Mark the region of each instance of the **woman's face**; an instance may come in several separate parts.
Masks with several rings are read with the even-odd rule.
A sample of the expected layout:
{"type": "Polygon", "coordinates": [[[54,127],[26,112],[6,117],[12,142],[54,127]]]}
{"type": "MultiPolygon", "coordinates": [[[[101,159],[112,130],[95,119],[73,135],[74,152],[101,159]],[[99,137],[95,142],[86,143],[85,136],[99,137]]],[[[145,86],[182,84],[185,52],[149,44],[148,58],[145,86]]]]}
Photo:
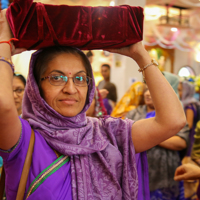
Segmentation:
{"type": "MultiPolygon", "coordinates": [[[[71,117],[75,116],[81,112],[85,104],[87,95],[88,88],[87,86],[83,87],[77,86],[74,83],[72,78],[69,78],[66,84],[65,85],[57,86],[51,85],[48,78],[42,81],[41,82],[41,88],[43,97],[48,104],[56,111],[62,115],[67,117],[71,117]]],[[[85,68],[80,57],[76,55],[64,53],[57,56],[51,61],[49,63],[45,72],[42,76],[41,78],[51,75],[63,75],[69,77],[73,77],[78,73],[80,73],[80,75],[87,75],[86,69],[85,68]]]]}
{"type": "Polygon", "coordinates": [[[15,104],[19,115],[21,114],[22,105],[22,101],[24,93],[25,86],[24,84],[18,77],[14,76],[13,81],[13,91],[15,104]]]}
{"type": "Polygon", "coordinates": [[[153,108],[154,107],[150,92],[149,93],[149,89],[146,89],[144,93],[144,100],[146,105],[153,108]]]}
{"type": "Polygon", "coordinates": [[[179,83],[178,87],[178,91],[180,99],[182,99],[182,92],[183,88],[182,87],[182,83],[179,83]]]}

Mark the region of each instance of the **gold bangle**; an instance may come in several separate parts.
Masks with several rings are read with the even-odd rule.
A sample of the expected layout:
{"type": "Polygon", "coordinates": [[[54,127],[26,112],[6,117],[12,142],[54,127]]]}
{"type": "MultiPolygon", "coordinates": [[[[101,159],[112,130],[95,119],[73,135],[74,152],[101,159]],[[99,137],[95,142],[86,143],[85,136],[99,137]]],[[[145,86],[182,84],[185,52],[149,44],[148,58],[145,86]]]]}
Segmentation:
{"type": "Polygon", "coordinates": [[[139,69],[139,70],[137,71],[142,72],[143,76],[143,82],[145,80],[144,71],[144,70],[150,66],[154,65],[154,66],[158,67],[159,64],[158,63],[155,59],[152,59],[150,64],[148,64],[144,67],[139,69]]]}

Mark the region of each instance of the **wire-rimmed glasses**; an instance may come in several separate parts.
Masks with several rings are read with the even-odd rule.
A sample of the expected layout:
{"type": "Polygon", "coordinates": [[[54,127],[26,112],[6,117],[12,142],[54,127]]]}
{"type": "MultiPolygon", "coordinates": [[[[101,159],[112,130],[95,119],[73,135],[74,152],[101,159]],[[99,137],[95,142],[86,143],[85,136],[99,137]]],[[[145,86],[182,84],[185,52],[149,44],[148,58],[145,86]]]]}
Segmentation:
{"type": "Polygon", "coordinates": [[[14,92],[19,96],[21,96],[23,94],[24,90],[25,89],[19,88],[16,89],[12,91],[14,92]]]}
{"type": "Polygon", "coordinates": [[[91,78],[85,75],[75,75],[74,77],[69,77],[62,75],[53,75],[55,74],[51,75],[41,78],[41,82],[42,81],[46,79],[49,79],[50,84],[56,86],[61,86],[66,84],[69,79],[70,78],[72,78],[73,81],[76,86],[79,86],[84,87],[89,85],[91,81],[91,78]]]}

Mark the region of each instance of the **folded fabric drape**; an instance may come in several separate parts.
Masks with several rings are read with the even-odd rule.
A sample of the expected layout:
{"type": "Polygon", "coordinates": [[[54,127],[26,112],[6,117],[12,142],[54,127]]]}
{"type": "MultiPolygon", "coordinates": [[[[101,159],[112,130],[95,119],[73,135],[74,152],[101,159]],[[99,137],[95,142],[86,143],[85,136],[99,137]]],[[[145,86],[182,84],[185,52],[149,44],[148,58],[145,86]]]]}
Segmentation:
{"type": "Polygon", "coordinates": [[[15,38],[19,39],[19,41],[14,43],[16,48],[37,49],[55,45],[73,46],[82,49],[97,49],[118,48],[141,41],[143,37],[143,21],[144,17],[143,12],[143,8],[139,7],[132,7],[127,5],[112,7],[92,7],[78,6],[56,5],[51,5],[33,2],[33,0],[15,0],[9,7],[7,11],[7,18],[12,31],[15,38]]]}

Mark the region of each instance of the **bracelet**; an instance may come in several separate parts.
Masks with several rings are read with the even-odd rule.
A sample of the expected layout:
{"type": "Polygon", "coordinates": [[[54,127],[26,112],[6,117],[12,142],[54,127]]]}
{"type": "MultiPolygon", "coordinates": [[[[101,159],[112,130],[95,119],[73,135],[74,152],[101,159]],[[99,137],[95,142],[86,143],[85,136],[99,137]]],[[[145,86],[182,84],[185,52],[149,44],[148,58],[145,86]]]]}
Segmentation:
{"type": "Polygon", "coordinates": [[[14,41],[19,41],[19,40],[15,38],[11,38],[10,40],[6,41],[0,41],[0,45],[2,43],[6,43],[10,45],[11,51],[12,53],[12,46],[11,42],[14,41]]]}
{"type": "Polygon", "coordinates": [[[158,67],[159,64],[158,63],[155,59],[152,59],[150,64],[148,64],[144,67],[139,69],[139,70],[137,71],[142,72],[143,76],[143,82],[145,80],[144,71],[144,70],[150,66],[152,66],[153,65],[158,67]]]}
{"type": "Polygon", "coordinates": [[[0,61],[7,62],[5,63],[9,64],[14,74],[14,66],[11,60],[7,58],[0,56],[0,61]]]}

